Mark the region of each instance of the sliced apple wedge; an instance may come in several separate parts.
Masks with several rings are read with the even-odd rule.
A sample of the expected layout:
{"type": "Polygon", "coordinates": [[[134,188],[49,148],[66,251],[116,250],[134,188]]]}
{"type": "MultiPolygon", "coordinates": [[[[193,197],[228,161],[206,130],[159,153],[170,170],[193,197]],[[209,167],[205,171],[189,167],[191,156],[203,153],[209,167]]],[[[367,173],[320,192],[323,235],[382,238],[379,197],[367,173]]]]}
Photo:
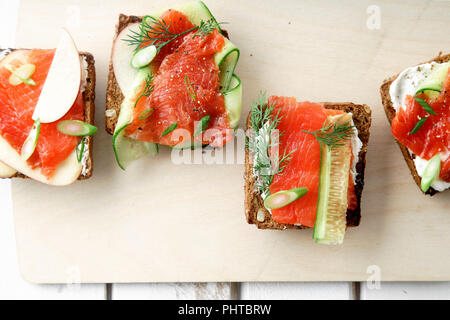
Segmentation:
{"type": "Polygon", "coordinates": [[[79,54],[74,42],[69,33],[64,28],[46,79],[33,114],[33,120],[40,119],[41,123],[48,123],[53,122],[63,117],[69,110],[72,106],[78,94],[81,82],[81,64],[79,54]]]}
{"type": "Polygon", "coordinates": [[[129,44],[126,40],[130,34],[133,34],[133,32],[139,32],[140,28],[140,23],[135,23],[131,24],[121,31],[115,40],[113,45],[112,52],[112,60],[115,78],[122,92],[123,92],[126,97],[132,89],[133,90],[134,79],[137,77],[138,69],[132,67],[131,62],[133,57],[135,53],[135,47],[129,44]]]}
{"type": "Polygon", "coordinates": [[[41,173],[41,168],[32,168],[27,162],[23,160],[21,156],[4,138],[0,136],[0,161],[6,165],[11,167],[29,177],[35,180],[51,185],[59,186],[71,184],[73,182],[79,177],[83,166],[78,162],[75,149],[70,156],[60,164],[58,166],[53,177],[49,179],[41,173]]]}
{"type": "Polygon", "coordinates": [[[9,178],[16,174],[17,172],[17,171],[4,163],[0,161],[0,178],[9,178]]]}

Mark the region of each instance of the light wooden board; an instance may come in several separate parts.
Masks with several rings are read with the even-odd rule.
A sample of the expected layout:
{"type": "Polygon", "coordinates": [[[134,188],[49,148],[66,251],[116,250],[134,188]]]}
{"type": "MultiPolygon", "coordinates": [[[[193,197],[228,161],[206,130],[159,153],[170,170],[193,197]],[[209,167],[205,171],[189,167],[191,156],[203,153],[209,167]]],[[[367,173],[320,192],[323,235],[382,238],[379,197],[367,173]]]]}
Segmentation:
{"type": "MultiPolygon", "coordinates": [[[[244,83],[244,119],[252,100],[262,88],[273,94],[295,96],[299,99],[318,101],[351,101],[371,105],[374,115],[367,163],[362,225],[347,232],[345,244],[340,247],[327,247],[312,244],[311,231],[259,231],[244,221],[242,165],[172,165],[168,149],[155,159],[145,159],[135,164],[126,172],[121,172],[114,162],[110,137],[101,130],[95,141],[95,171],[93,179],[64,188],[51,188],[33,182],[17,180],[12,183],[19,262],[23,276],[32,282],[65,282],[68,267],[78,266],[83,282],[285,281],[366,280],[375,271],[381,280],[449,280],[450,215],[448,193],[429,198],[420,194],[390,134],[378,93],[381,81],[408,66],[430,59],[439,52],[449,50],[443,41],[449,33],[450,2],[377,2],[381,15],[380,29],[369,29],[372,3],[367,1],[314,2],[280,1],[274,7],[272,1],[227,1],[226,5],[219,1],[207,1],[219,21],[227,21],[232,40],[241,48],[241,58],[237,71],[244,83]]],[[[17,47],[54,47],[59,27],[67,24],[81,50],[91,51],[95,55],[98,76],[96,122],[102,127],[105,95],[106,74],[115,23],[119,12],[142,15],[166,1],[25,1],[21,3],[17,39],[17,47]]]]}

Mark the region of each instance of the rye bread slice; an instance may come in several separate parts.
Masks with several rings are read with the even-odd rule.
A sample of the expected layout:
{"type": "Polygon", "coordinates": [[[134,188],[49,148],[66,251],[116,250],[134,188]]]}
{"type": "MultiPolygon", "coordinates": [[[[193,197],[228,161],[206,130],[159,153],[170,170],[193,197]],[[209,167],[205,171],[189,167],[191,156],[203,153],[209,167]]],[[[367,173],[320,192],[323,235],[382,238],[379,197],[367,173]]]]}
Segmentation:
{"type": "MultiPolygon", "coordinates": [[[[361,207],[360,203],[364,184],[364,174],[367,148],[370,134],[371,116],[371,109],[366,105],[359,105],[351,103],[341,103],[323,102],[324,108],[341,110],[348,113],[352,113],[353,122],[358,131],[358,136],[363,145],[359,153],[356,168],[357,174],[355,187],[355,191],[357,199],[357,207],[353,210],[347,210],[347,227],[355,227],[359,225],[361,216],[361,207]]],[[[260,194],[256,192],[254,186],[256,181],[253,175],[253,168],[248,150],[246,148],[245,159],[245,213],[248,224],[255,224],[260,229],[275,229],[279,230],[288,229],[303,229],[309,227],[278,223],[273,220],[271,215],[268,210],[264,207],[263,200],[260,194]],[[264,221],[257,220],[258,210],[264,214],[264,221]]],[[[250,114],[247,119],[247,130],[250,126],[249,120],[250,114]]]]}
{"type": "MultiPolygon", "coordinates": [[[[392,121],[395,116],[396,112],[393,106],[390,95],[389,90],[392,83],[398,76],[398,74],[394,76],[385,80],[381,86],[380,91],[382,101],[387,118],[390,124],[392,124],[392,121]]],[[[409,168],[413,178],[420,190],[423,192],[421,188],[421,178],[418,174],[414,162],[414,155],[409,152],[408,148],[401,144],[398,140],[394,138],[398,145],[409,168]]],[[[431,60],[423,63],[428,63],[433,62],[442,63],[450,61],[450,54],[444,55],[440,53],[437,57],[431,60]]],[[[430,187],[428,191],[424,193],[432,196],[439,192],[431,187],[430,187]]],[[[450,189],[449,187],[445,191],[450,189]]]]}
{"type": "MultiPolygon", "coordinates": [[[[84,121],[90,124],[94,125],[95,103],[95,87],[96,79],[95,66],[95,62],[94,58],[92,54],[87,52],[80,52],[80,56],[86,63],[86,70],[85,87],[83,92],[82,92],[85,105],[85,110],[84,121]]],[[[83,167],[78,180],[82,180],[87,179],[91,177],[93,172],[93,136],[88,136],[86,139],[85,149],[87,146],[87,155],[86,159],[83,163],[83,167]]],[[[16,174],[9,178],[29,178],[21,173],[17,172],[16,174]]],[[[18,49],[0,49],[0,54],[6,50],[13,51],[18,49]]],[[[29,49],[19,49],[21,50],[27,50],[29,49]]]]}

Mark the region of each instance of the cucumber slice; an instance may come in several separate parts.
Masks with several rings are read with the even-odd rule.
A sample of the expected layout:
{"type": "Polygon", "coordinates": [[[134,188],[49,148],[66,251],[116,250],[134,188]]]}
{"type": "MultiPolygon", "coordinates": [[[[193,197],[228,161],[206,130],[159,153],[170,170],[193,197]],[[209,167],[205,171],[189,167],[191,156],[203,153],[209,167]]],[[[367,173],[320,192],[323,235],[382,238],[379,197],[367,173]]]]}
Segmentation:
{"type": "Polygon", "coordinates": [[[139,70],[133,84],[132,89],[129,94],[125,97],[120,109],[119,117],[118,119],[113,137],[113,148],[118,165],[121,169],[125,170],[129,163],[148,155],[156,155],[158,152],[158,144],[139,141],[125,136],[125,128],[131,123],[133,114],[134,104],[134,99],[138,96],[140,91],[145,84],[146,79],[151,73],[149,67],[144,67],[139,70]]]}
{"type": "MultiPolygon", "coordinates": [[[[347,196],[351,157],[352,152],[350,140],[345,140],[340,146],[329,146],[321,143],[320,175],[319,180],[319,191],[316,218],[313,236],[317,243],[328,244],[341,244],[343,243],[346,226],[347,196]]],[[[341,116],[328,117],[329,122],[347,123],[352,119],[350,114],[345,114],[341,116]]]]}
{"type": "Polygon", "coordinates": [[[438,176],[440,172],[441,166],[441,160],[439,154],[437,154],[431,158],[426,166],[422,175],[421,182],[421,188],[423,192],[427,192],[431,185],[436,179],[438,176]]]}
{"type": "Polygon", "coordinates": [[[423,92],[430,98],[435,99],[439,94],[441,90],[449,70],[450,64],[449,62],[443,64],[434,66],[436,67],[426,79],[420,84],[419,88],[416,93],[416,95],[423,92]]]}
{"type": "Polygon", "coordinates": [[[40,133],[40,119],[37,119],[34,123],[34,124],[28,136],[25,140],[22,146],[21,152],[21,156],[24,160],[28,160],[34,152],[36,147],[38,138],[40,133]]]}
{"type": "Polygon", "coordinates": [[[219,67],[220,73],[220,77],[219,82],[221,86],[221,91],[225,92],[229,90],[231,81],[238,61],[240,56],[240,52],[238,48],[232,43],[228,39],[224,38],[225,44],[221,51],[216,53],[214,57],[215,63],[219,67]]]}
{"type": "Polygon", "coordinates": [[[269,209],[277,209],[285,206],[297,200],[305,195],[308,191],[308,189],[304,187],[296,188],[290,190],[280,191],[270,195],[264,201],[264,206],[269,209]]]}
{"type": "Polygon", "coordinates": [[[231,89],[223,93],[224,97],[225,108],[228,112],[229,122],[231,129],[235,129],[238,127],[242,109],[242,89],[241,80],[234,73],[231,83],[231,89]]]}
{"type": "Polygon", "coordinates": [[[146,66],[149,65],[156,55],[157,53],[157,49],[154,45],[150,45],[137,51],[135,55],[133,57],[131,61],[131,65],[136,69],[138,69],[146,66]]]}
{"type": "Polygon", "coordinates": [[[58,123],[57,127],[60,132],[67,135],[72,136],[88,136],[96,134],[98,130],[97,127],[85,122],[77,120],[63,120],[58,123]]]}

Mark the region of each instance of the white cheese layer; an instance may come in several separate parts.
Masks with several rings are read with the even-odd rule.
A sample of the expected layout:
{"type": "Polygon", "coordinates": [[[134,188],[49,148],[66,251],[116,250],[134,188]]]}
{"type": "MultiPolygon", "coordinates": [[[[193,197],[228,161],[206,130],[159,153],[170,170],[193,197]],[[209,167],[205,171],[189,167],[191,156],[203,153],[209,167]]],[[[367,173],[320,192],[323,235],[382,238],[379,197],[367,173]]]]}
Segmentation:
{"type": "MultiPolygon", "coordinates": [[[[406,109],[404,102],[407,95],[414,96],[417,91],[423,82],[431,73],[435,68],[439,68],[442,64],[433,62],[407,68],[394,80],[390,87],[390,97],[394,108],[397,112],[401,108],[406,109]]],[[[424,159],[423,159],[416,155],[414,155],[414,163],[418,174],[421,178],[424,170],[429,161],[424,159]]],[[[450,184],[438,178],[430,186],[437,191],[443,191],[450,188],[450,184]]],[[[441,159],[444,160],[448,157],[449,150],[440,153],[441,159]]],[[[415,154],[410,150],[409,150],[410,154],[415,154]]]]}

